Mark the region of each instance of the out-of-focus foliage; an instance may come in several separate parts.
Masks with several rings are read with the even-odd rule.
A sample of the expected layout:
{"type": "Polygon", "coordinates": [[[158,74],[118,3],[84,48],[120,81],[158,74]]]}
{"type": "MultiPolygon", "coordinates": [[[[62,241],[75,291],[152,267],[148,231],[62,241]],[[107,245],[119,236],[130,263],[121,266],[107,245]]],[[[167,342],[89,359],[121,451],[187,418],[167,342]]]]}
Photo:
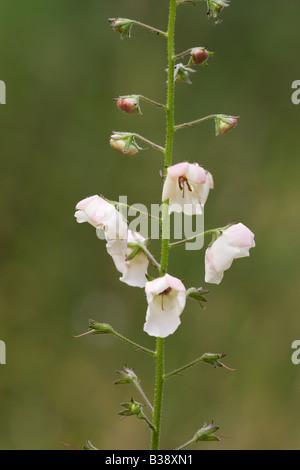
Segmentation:
{"type": "MultiPolygon", "coordinates": [[[[154,365],[152,358],[109,336],[87,336],[76,339],[72,336],[87,331],[89,318],[111,324],[116,330],[151,349],[155,342],[142,331],[146,309],[144,291],[121,284],[113,263],[91,226],[75,224],[74,205],[86,196],[102,193],[112,200],[126,194],[130,203],[160,202],[162,155],[154,150],[141,152],[135,157],[127,157],[109,148],[111,130],[137,132],[163,145],[165,127],[163,111],[143,103],[143,116],[127,116],[119,111],[112,98],[135,92],[163,102],[166,91],[166,40],[134,26],[131,39],[122,40],[110,27],[106,18],[130,17],[166,30],[168,1],[146,0],[42,0],[0,0],[0,79],[7,83],[7,105],[0,107],[1,161],[0,339],[7,343],[7,366],[0,365],[0,449],[60,449],[62,441],[81,448],[88,438],[100,449],[140,449],[149,447],[148,431],[141,421],[119,418],[120,403],[140,398],[130,385],[115,387],[116,371],[128,364],[139,377],[149,397],[153,392],[154,365]]],[[[173,449],[189,439],[206,422],[217,421],[222,435],[231,436],[218,443],[198,443],[195,447],[221,449],[299,448],[300,432],[298,413],[300,387],[300,367],[291,364],[291,342],[300,337],[299,212],[299,134],[300,108],[291,103],[291,83],[300,77],[299,0],[290,0],[288,9],[282,0],[235,1],[219,15],[223,22],[216,25],[213,18],[207,20],[205,2],[179,7],[176,44],[178,52],[200,45],[217,52],[206,68],[193,75],[193,85],[177,84],[176,123],[185,122],[214,112],[242,116],[236,129],[216,139],[212,122],[176,133],[174,161],[197,161],[214,174],[215,186],[206,205],[206,228],[224,226],[230,221],[241,221],[255,232],[257,245],[249,259],[240,260],[227,272],[220,286],[212,286],[204,310],[195,302],[189,302],[182,316],[182,327],[167,341],[166,364],[168,372],[207,352],[227,353],[226,363],[237,372],[200,365],[166,381],[161,447],[173,449]]],[[[186,287],[204,285],[203,252],[186,252],[183,247],[171,252],[170,273],[185,280],[186,287]]],[[[152,245],[159,255],[159,244],[152,245]]]]}

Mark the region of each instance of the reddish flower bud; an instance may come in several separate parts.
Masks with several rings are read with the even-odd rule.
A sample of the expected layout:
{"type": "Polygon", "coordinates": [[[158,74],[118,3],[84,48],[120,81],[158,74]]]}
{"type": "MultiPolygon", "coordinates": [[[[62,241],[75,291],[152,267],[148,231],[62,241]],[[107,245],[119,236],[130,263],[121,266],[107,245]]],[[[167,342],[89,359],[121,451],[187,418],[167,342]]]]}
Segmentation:
{"type": "Polygon", "coordinates": [[[119,97],[117,104],[120,110],[121,110],[127,114],[141,114],[141,112],[139,104],[139,97],[136,95],[131,95],[133,96],[129,96],[119,97]]]}
{"type": "Polygon", "coordinates": [[[209,57],[209,52],[206,48],[202,47],[197,47],[192,49],[191,54],[192,60],[192,64],[200,65],[201,64],[206,61],[209,57]]]}

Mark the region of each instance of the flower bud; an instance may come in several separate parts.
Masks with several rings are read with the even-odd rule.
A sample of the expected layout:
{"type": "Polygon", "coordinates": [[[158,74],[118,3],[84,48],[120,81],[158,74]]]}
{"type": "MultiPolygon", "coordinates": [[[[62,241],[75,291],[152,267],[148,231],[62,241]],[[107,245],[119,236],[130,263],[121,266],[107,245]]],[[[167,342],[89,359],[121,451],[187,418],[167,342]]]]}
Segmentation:
{"type": "Polygon", "coordinates": [[[192,65],[193,64],[198,65],[202,64],[208,60],[210,54],[208,50],[206,48],[202,47],[196,47],[191,50],[192,65]]]}
{"type": "Polygon", "coordinates": [[[219,427],[214,425],[213,422],[207,426],[206,422],[203,427],[199,430],[196,433],[194,437],[195,442],[202,441],[217,441],[221,440],[215,435],[214,434],[218,429],[219,431],[219,427]]]}
{"type": "Polygon", "coordinates": [[[111,136],[110,143],[111,147],[118,151],[127,155],[132,156],[138,153],[139,149],[139,148],[136,143],[132,134],[122,133],[115,133],[111,136]]]}
{"type": "Polygon", "coordinates": [[[112,28],[121,35],[121,39],[128,38],[130,38],[132,25],[133,24],[131,20],[122,18],[110,18],[109,21],[111,25],[112,28]]]}
{"type": "Polygon", "coordinates": [[[141,111],[139,104],[139,96],[137,95],[131,95],[133,96],[129,96],[119,97],[117,104],[120,110],[121,110],[127,114],[142,114],[141,111]]]}
{"type": "Polygon", "coordinates": [[[89,326],[90,332],[91,330],[93,334],[113,334],[115,333],[113,329],[110,325],[103,323],[99,323],[93,320],[90,320],[89,322],[89,326]]]}
{"type": "Polygon", "coordinates": [[[135,415],[140,419],[144,419],[143,409],[143,405],[137,402],[135,402],[132,398],[130,403],[121,403],[121,407],[122,406],[126,409],[119,412],[119,415],[124,416],[131,416],[135,415]]]}
{"type": "Polygon", "coordinates": [[[118,370],[117,372],[121,377],[121,378],[113,383],[117,384],[127,384],[131,383],[138,382],[138,378],[132,369],[127,368],[127,366],[124,366],[124,370],[118,370]]]}
{"type": "Polygon", "coordinates": [[[218,362],[226,356],[226,354],[222,353],[206,353],[201,356],[201,362],[207,363],[215,368],[220,367],[224,367],[224,365],[222,363],[218,362]]]}
{"type": "Polygon", "coordinates": [[[237,124],[238,117],[222,115],[217,115],[215,119],[215,124],[216,136],[222,135],[228,132],[234,128],[237,124]]]}

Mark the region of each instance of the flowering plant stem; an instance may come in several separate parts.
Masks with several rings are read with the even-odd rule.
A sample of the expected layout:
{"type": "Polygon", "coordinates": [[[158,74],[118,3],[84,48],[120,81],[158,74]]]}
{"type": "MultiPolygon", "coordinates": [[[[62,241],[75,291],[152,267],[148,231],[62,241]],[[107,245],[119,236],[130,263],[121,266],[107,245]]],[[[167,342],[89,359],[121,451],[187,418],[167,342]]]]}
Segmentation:
{"type": "MultiPolygon", "coordinates": [[[[167,169],[172,163],[172,156],[174,133],[174,115],[175,83],[174,75],[175,69],[174,70],[175,42],[175,27],[177,0],[170,0],[168,30],[167,34],[168,46],[168,80],[167,103],[167,128],[164,163],[164,172],[167,176],[167,169]]],[[[164,378],[164,338],[157,338],[156,343],[156,373],[155,394],[153,420],[154,429],[152,431],[151,450],[159,450],[163,392],[164,378]]],[[[162,277],[168,269],[169,245],[168,231],[169,225],[168,202],[163,203],[162,218],[162,238],[161,251],[160,274],[162,277]]]]}

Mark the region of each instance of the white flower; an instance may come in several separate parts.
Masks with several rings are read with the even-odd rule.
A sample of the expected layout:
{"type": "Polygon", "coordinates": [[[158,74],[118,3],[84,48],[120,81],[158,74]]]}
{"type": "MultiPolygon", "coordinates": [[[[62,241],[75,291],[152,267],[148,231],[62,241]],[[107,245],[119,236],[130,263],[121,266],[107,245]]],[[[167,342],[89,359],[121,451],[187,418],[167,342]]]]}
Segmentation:
{"type": "Polygon", "coordinates": [[[128,239],[125,245],[121,243],[123,240],[119,241],[119,240],[108,241],[106,245],[108,253],[112,256],[114,262],[117,269],[123,275],[119,280],[130,286],[145,288],[147,280],[146,276],[149,263],[148,259],[144,252],[141,250],[130,260],[127,259],[139,245],[145,241],[144,237],[134,231],[128,230],[128,239]],[[135,246],[127,246],[127,243],[135,246]]]}
{"type": "Polygon", "coordinates": [[[122,240],[127,239],[127,234],[128,228],[127,223],[122,215],[117,210],[113,204],[109,203],[99,196],[98,195],[94,195],[79,202],[76,206],[75,216],[78,223],[82,223],[87,222],[97,229],[97,234],[100,230],[104,230],[106,240],[115,240],[120,239],[122,240]]]}
{"type": "Polygon", "coordinates": [[[164,338],[171,334],[173,334],[181,323],[179,318],[185,306],[186,300],[186,290],[182,282],[178,279],[167,274],[165,276],[146,283],[145,289],[148,305],[146,317],[146,321],[144,325],[144,331],[148,333],[151,336],[164,338]]]}
{"type": "Polygon", "coordinates": [[[224,274],[224,271],[230,268],[234,259],[236,259],[249,256],[249,252],[250,248],[255,247],[254,235],[246,226],[241,223],[239,223],[224,230],[220,236],[206,251],[205,258],[205,282],[210,283],[219,284],[223,278],[224,274]]]}
{"type": "Polygon", "coordinates": [[[168,173],[163,188],[162,201],[164,202],[169,198],[169,213],[176,212],[183,212],[188,215],[201,214],[204,205],[208,197],[209,192],[214,186],[213,178],[211,174],[195,163],[191,164],[185,162],[174,165],[168,168],[168,173]]]}

